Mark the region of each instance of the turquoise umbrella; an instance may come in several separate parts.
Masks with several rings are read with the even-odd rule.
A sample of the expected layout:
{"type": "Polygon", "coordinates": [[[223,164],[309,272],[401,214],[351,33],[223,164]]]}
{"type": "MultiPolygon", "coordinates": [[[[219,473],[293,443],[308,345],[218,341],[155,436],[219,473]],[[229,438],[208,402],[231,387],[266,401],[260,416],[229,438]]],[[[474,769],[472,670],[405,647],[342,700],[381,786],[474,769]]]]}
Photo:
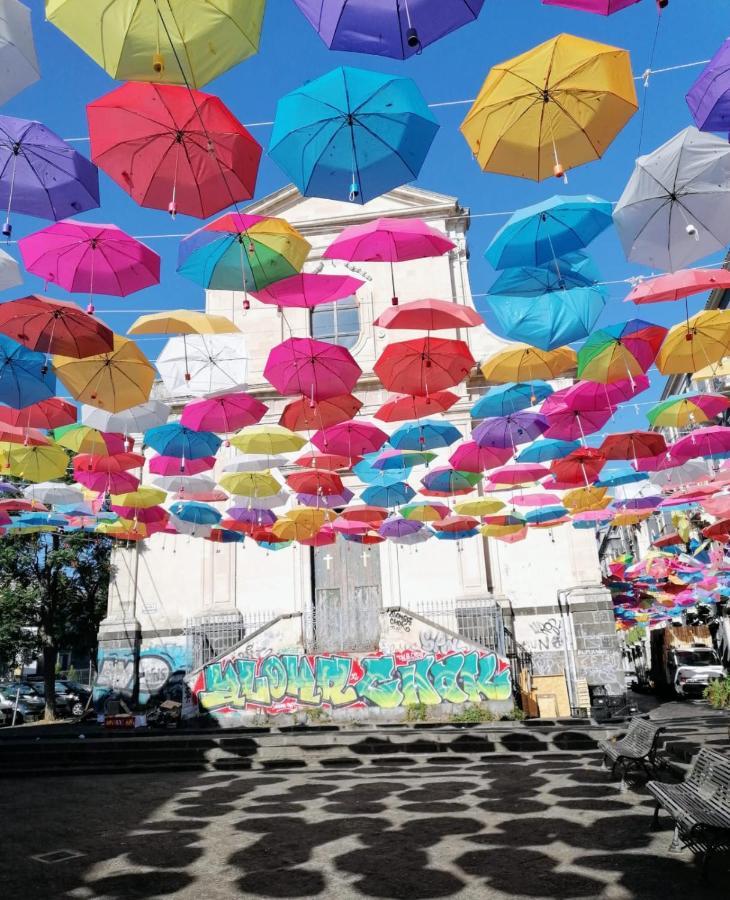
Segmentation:
{"type": "Polygon", "coordinates": [[[427,450],[446,447],[463,438],[461,433],[453,424],[432,419],[424,419],[413,422],[407,422],[403,424],[393,432],[389,439],[389,444],[396,449],[407,450],[427,450]]]}
{"type": "Polygon", "coordinates": [[[406,483],[395,483],[397,484],[382,486],[372,485],[363,490],[360,496],[363,502],[368,505],[389,508],[400,506],[406,503],[415,496],[415,491],[406,483]]]}
{"type": "Polygon", "coordinates": [[[508,383],[491,389],[475,403],[471,409],[471,416],[476,419],[508,416],[532,406],[545,399],[553,393],[553,388],[546,382],[538,380],[528,382],[508,383]]]}
{"type": "Polygon", "coordinates": [[[523,463],[539,463],[564,458],[575,450],[579,449],[581,445],[579,441],[571,441],[544,438],[534,442],[522,450],[516,458],[516,462],[523,463]]]}
{"type": "Polygon", "coordinates": [[[347,67],[334,70],[284,96],[278,103],[268,153],[304,195],[363,203],[417,177],[439,126],[414,81],[407,78],[347,67]]]}

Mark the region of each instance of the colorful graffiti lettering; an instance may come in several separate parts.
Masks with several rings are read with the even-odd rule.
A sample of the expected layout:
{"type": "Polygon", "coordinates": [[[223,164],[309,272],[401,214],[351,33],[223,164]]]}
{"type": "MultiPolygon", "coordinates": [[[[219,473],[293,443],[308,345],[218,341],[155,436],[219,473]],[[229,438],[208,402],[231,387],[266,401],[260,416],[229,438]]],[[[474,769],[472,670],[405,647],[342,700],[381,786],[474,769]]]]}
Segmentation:
{"type": "Polygon", "coordinates": [[[361,656],[331,655],[307,656],[293,652],[256,658],[230,658],[206,666],[198,675],[192,689],[203,709],[221,711],[252,708],[271,714],[284,713],[315,706],[334,708],[376,707],[387,710],[415,704],[436,705],[442,703],[477,703],[483,700],[508,700],[511,695],[510,671],[507,664],[495,655],[477,651],[420,655],[409,650],[391,655],[376,654],[361,656]]]}
{"type": "MultiPolygon", "coordinates": [[[[152,695],[159,691],[173,671],[189,669],[189,656],[185,644],[164,643],[166,644],[143,646],[140,653],[139,667],[140,701],[144,702],[152,695]]],[[[99,699],[111,692],[127,695],[131,695],[134,681],[134,656],[130,647],[110,650],[101,647],[98,656],[98,672],[94,687],[94,699],[99,699]]]]}

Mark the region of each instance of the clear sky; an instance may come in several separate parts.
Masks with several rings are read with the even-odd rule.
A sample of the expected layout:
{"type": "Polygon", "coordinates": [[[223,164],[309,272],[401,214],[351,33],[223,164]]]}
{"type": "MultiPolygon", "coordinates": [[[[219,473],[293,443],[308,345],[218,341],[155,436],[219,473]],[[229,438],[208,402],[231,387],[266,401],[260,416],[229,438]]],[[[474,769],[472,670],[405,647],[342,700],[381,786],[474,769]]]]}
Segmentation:
{"type": "MultiPolygon", "coordinates": [[[[492,65],[522,52],[562,31],[629,49],[636,75],[647,69],[657,21],[656,3],[648,0],[608,18],[542,5],[539,0],[487,0],[479,21],[456,32],[406,62],[328,50],[291,0],[269,0],[260,52],[205,88],[219,95],[244,124],[272,120],[278,97],[341,64],[407,75],[414,78],[428,102],[473,99],[492,65]]],[[[457,128],[469,106],[459,105],[435,110],[441,127],[417,184],[456,197],[475,214],[506,211],[541,201],[556,193],[592,193],[613,201],[618,198],[632,170],[639,143],[641,109],[614,142],[603,159],[569,172],[569,185],[553,179],[541,183],[482,173],[457,128]]],[[[87,132],[85,104],[113,89],[118,84],[43,17],[43,0],[24,0],[33,10],[35,36],[43,79],[6,104],[2,113],[41,121],[64,137],[83,137],[87,132]]],[[[655,69],[709,59],[730,32],[729,0],[670,0],[659,27],[653,65],[655,69]]],[[[177,238],[151,238],[146,241],[163,257],[162,285],[125,298],[97,298],[97,312],[116,331],[124,333],[138,313],[181,306],[203,308],[203,291],[176,274],[177,238]]],[[[701,69],[697,67],[652,76],[646,92],[638,82],[640,102],[645,104],[642,152],[650,151],[691,123],[684,96],[701,69]]],[[[165,212],[140,208],[101,172],[101,208],[79,218],[114,223],[136,236],[190,232],[202,223],[181,215],[173,222],[165,212]]],[[[681,304],[661,304],[640,308],[621,303],[629,286],[615,285],[598,326],[638,316],[667,326],[683,318],[681,304]]],[[[472,291],[485,292],[494,276],[482,253],[505,217],[474,218],[470,231],[472,291]]],[[[606,281],[647,272],[625,261],[613,228],[589,247],[606,281]]],[[[273,161],[263,156],[256,193],[258,199],[288,182],[273,161]]],[[[45,226],[41,220],[14,216],[14,238],[45,226]]],[[[614,424],[624,428],[645,427],[645,419],[631,409],[619,415],[614,424]]],[[[270,128],[260,126],[250,130],[265,148],[268,143],[270,128]]],[[[655,373],[652,391],[639,398],[643,401],[659,393],[664,380],[655,373]]],[[[162,343],[148,340],[140,345],[153,359],[162,343]]],[[[42,292],[43,283],[28,275],[27,289],[42,292]]],[[[706,298],[690,299],[690,313],[701,308],[706,298]]],[[[0,294],[0,301],[20,294],[17,289],[0,294]]],[[[88,152],[88,143],[74,144],[81,152],[88,152]]],[[[66,296],[59,288],[53,295],[66,296]]]]}

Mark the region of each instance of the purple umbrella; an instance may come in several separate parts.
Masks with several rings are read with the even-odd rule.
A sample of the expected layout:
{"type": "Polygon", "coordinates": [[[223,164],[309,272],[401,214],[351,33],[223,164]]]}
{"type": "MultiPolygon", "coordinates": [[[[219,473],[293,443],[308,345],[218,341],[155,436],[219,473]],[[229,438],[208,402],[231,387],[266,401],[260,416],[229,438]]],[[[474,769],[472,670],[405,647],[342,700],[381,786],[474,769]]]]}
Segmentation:
{"type": "Polygon", "coordinates": [[[347,506],[354,495],[349,489],[345,488],[342,493],[334,495],[325,495],[321,496],[314,494],[297,493],[296,497],[298,504],[302,506],[317,507],[325,509],[336,509],[347,506]]]}
{"type": "Polygon", "coordinates": [[[52,131],[39,122],[0,115],[0,205],[8,213],[1,233],[8,238],[12,232],[10,217],[12,211],[44,219],[57,220],[68,218],[86,210],[99,208],[98,169],[52,131]]]}
{"type": "Polygon", "coordinates": [[[388,519],[383,522],[378,531],[381,536],[389,538],[399,538],[419,532],[424,527],[422,522],[415,520],[405,519],[399,516],[395,516],[388,519]]]}
{"type": "Polygon", "coordinates": [[[622,500],[615,500],[612,504],[612,509],[624,510],[641,511],[651,509],[656,509],[663,500],[662,496],[649,496],[645,497],[639,497],[622,500]]]}
{"type": "Polygon", "coordinates": [[[710,132],[730,132],[730,39],[727,39],[713,57],[695,82],[686,96],[688,106],[698,129],[710,132]]]}
{"type": "Polygon", "coordinates": [[[472,433],[472,439],[479,447],[508,448],[529,442],[535,439],[545,432],[549,425],[548,420],[540,414],[525,412],[518,412],[508,416],[500,417],[491,417],[483,420],[472,433]]]}
{"type": "Polygon", "coordinates": [[[420,52],[423,48],[477,18],[485,0],[293,0],[328,47],[333,50],[352,51],[400,59],[404,59],[420,52]]]}
{"type": "Polygon", "coordinates": [[[226,510],[226,517],[235,521],[264,527],[272,525],[276,522],[277,518],[276,514],[270,510],[255,508],[233,507],[226,510]]]}

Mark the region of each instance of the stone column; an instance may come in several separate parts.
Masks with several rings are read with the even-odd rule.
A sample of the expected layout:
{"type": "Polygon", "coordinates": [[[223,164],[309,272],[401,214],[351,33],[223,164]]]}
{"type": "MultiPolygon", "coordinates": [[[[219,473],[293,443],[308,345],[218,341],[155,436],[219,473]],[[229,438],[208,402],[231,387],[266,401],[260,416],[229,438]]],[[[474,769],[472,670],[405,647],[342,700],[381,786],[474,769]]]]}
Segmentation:
{"type": "Polygon", "coordinates": [[[615,628],[611,593],[601,585],[574,588],[565,594],[566,611],[570,613],[574,635],[574,655],[577,678],[585,678],[589,685],[605,685],[610,695],[624,694],[625,688],[620,644],[615,628]]]}

